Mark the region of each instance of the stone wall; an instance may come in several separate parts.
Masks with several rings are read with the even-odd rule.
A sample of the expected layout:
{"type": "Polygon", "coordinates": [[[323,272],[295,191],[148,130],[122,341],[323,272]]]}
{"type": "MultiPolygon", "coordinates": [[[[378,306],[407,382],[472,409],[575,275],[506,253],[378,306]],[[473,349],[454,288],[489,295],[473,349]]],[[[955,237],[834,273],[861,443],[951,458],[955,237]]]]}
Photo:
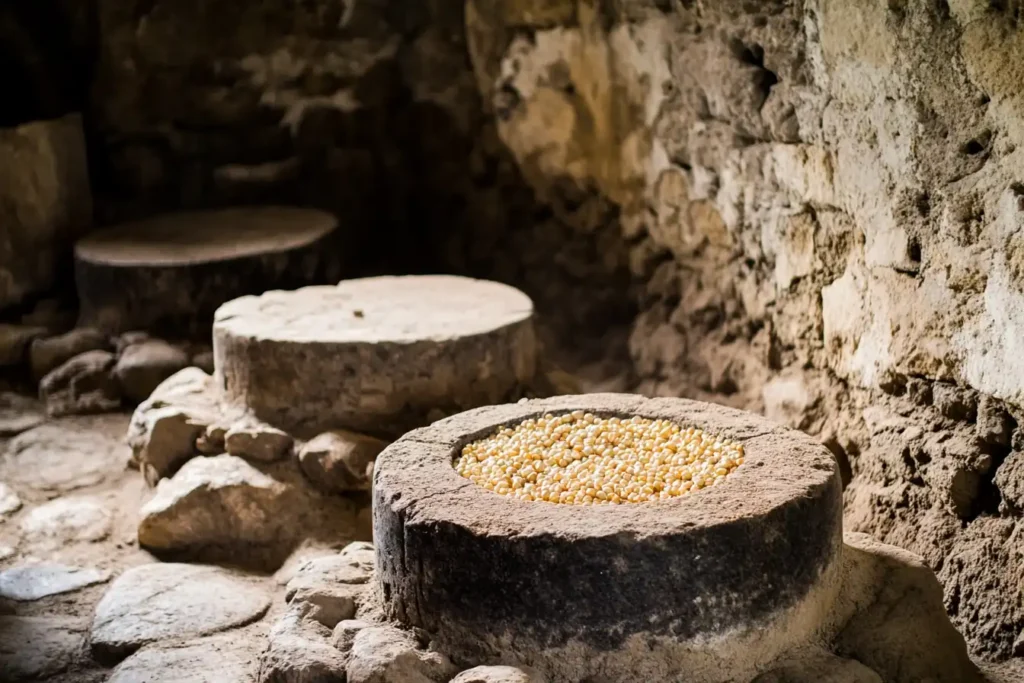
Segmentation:
{"type": "Polygon", "coordinates": [[[751,408],[817,435],[833,450],[845,471],[847,527],[921,553],[945,583],[947,608],[978,656],[1005,658],[1024,651],[1024,519],[1024,433],[1016,429],[1024,402],[1024,152],[1024,33],[1019,2],[971,0],[561,0],[307,1],[99,0],[100,55],[91,104],[101,221],[172,207],[289,200],[334,210],[348,227],[353,272],[445,268],[509,281],[529,291],[566,347],[604,351],[624,329],[631,361],[621,371],[644,394],[690,396],[751,408]]]}

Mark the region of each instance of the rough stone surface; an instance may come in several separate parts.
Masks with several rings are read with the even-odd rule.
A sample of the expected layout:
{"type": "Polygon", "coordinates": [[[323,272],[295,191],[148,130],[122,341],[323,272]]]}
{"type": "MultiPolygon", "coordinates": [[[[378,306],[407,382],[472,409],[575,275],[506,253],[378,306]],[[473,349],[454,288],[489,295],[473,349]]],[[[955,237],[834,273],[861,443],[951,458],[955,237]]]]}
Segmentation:
{"type": "Polygon", "coordinates": [[[799,611],[807,600],[821,610],[838,569],[841,504],[838,471],[829,451],[801,433],[780,428],[757,415],[680,399],[645,399],[630,395],[594,394],[483,408],[463,413],[408,434],[380,454],[374,482],[374,534],[378,551],[378,576],[386,615],[400,622],[430,632],[444,651],[462,659],[518,659],[557,679],[585,678],[601,671],[628,681],[687,675],[725,681],[751,674],[757,666],[816,635],[815,624],[775,626],[782,631],[746,646],[750,654],[726,667],[697,674],[685,656],[665,654],[651,670],[637,667],[628,651],[630,638],[645,640],[671,636],[672,643],[720,635],[753,622],[765,623],[799,611]],[[743,441],[746,461],[725,484],[656,505],[578,506],[527,503],[492,494],[456,474],[451,462],[459,446],[500,426],[538,415],[579,409],[601,414],[665,418],[743,441]],[[707,595],[731,595],[728,601],[710,603],[707,595]],[[744,573],[729,570],[742,561],[744,573]]]}
{"type": "Polygon", "coordinates": [[[308,437],[335,427],[372,433],[395,434],[424,423],[431,410],[453,411],[497,402],[513,397],[535,374],[536,365],[532,302],[520,292],[497,283],[445,276],[408,276],[347,280],[334,287],[310,287],[291,292],[273,292],[232,301],[218,310],[214,326],[214,349],[218,382],[227,401],[253,412],[258,418],[294,434],[308,437]]]}
{"type": "Polygon", "coordinates": [[[17,511],[21,508],[22,502],[17,493],[4,483],[0,481],[0,519],[17,511]]]}
{"type": "Polygon", "coordinates": [[[140,545],[155,552],[198,551],[206,547],[242,548],[275,544],[281,532],[280,525],[291,500],[286,485],[262,473],[236,456],[223,455],[190,460],[173,478],[160,481],[153,498],[141,509],[138,535],[140,545]]]}
{"type": "Polygon", "coordinates": [[[293,444],[293,438],[283,431],[268,425],[246,419],[229,427],[224,434],[223,441],[225,450],[230,454],[252,460],[264,462],[270,462],[278,460],[289,454],[293,444]]]}
{"type": "Polygon", "coordinates": [[[374,461],[387,444],[379,439],[343,430],[335,430],[318,435],[302,446],[298,453],[299,462],[304,474],[315,486],[329,492],[342,492],[370,490],[374,461]]]}
{"type": "MultiPolygon", "coordinates": [[[[63,422],[46,424],[24,432],[9,441],[0,459],[0,475],[13,484],[26,487],[48,495],[55,495],[98,484],[122,472],[130,455],[129,449],[121,442],[92,427],[88,422],[63,422]]],[[[124,419],[117,416],[109,416],[114,421],[124,419]]]]}
{"type": "Polygon", "coordinates": [[[330,214],[310,209],[264,206],[166,214],[99,230],[78,241],[75,247],[75,275],[83,321],[112,333],[140,329],[182,337],[208,338],[208,326],[217,307],[228,300],[278,287],[291,288],[312,282],[336,281],[338,275],[325,247],[338,222],[330,214]]]}
{"type": "Polygon", "coordinates": [[[34,617],[0,616],[0,680],[11,681],[32,680],[58,674],[67,668],[84,651],[89,625],[78,620],[60,617],[34,617]]]}
{"type": "Polygon", "coordinates": [[[411,634],[395,628],[386,626],[374,626],[357,631],[349,654],[346,670],[348,683],[439,683],[449,680],[457,669],[443,654],[421,649],[411,634]]]}
{"type": "Polygon", "coordinates": [[[330,629],[313,620],[304,619],[304,609],[299,606],[294,606],[275,623],[268,636],[268,646],[260,656],[258,678],[259,683],[345,683],[345,659],[342,653],[330,644],[330,629]]]}
{"type": "Polygon", "coordinates": [[[879,675],[858,661],[842,658],[826,651],[808,647],[806,650],[793,653],[774,665],[771,669],[755,678],[751,683],[886,683],[879,675]]]}
{"type": "Polygon", "coordinates": [[[25,537],[44,547],[57,548],[71,543],[84,542],[95,542],[105,539],[111,531],[112,519],[110,510],[99,500],[86,497],[64,497],[34,508],[20,518],[20,527],[25,537]]]}
{"type": "Polygon", "coordinates": [[[0,238],[0,310],[21,303],[25,298],[46,292],[60,281],[66,251],[73,240],[91,225],[93,209],[81,115],[74,114],[47,121],[38,121],[11,128],[0,128],[0,220],[5,228],[0,238]]]}
{"type": "Polygon", "coordinates": [[[30,349],[30,360],[32,375],[38,381],[52,371],[78,355],[91,351],[98,351],[108,350],[110,346],[109,338],[98,330],[88,327],[80,327],[58,336],[33,340],[30,349]]]}
{"type": "Polygon", "coordinates": [[[207,427],[219,419],[220,413],[211,377],[198,368],[190,367],[176,373],[159,384],[148,398],[137,407],[132,416],[126,440],[132,451],[133,461],[139,466],[150,485],[155,485],[160,479],[171,475],[192,457],[198,454],[197,439],[206,431],[207,427]]]}
{"type": "Polygon", "coordinates": [[[370,626],[368,622],[356,619],[346,619],[338,622],[335,626],[332,633],[332,644],[340,651],[347,654],[351,650],[355,637],[359,631],[370,626]]]}
{"type": "Polygon", "coordinates": [[[121,390],[112,373],[116,359],[112,352],[100,350],[94,350],[77,355],[48,373],[40,382],[40,398],[45,401],[48,415],[55,417],[69,415],[108,412],[119,409],[121,405],[121,390]]]}
{"type": "Polygon", "coordinates": [[[452,679],[451,683],[543,683],[544,679],[536,672],[528,668],[522,668],[507,666],[479,666],[462,672],[452,679]]]}
{"type": "Polygon", "coordinates": [[[49,563],[43,563],[16,567],[0,572],[0,597],[20,601],[31,601],[52,595],[75,591],[88,586],[106,582],[111,578],[110,572],[95,569],[71,567],[49,563]]]}
{"type": "Polygon", "coordinates": [[[252,647],[246,637],[228,636],[207,637],[178,643],[151,645],[139,650],[126,659],[111,672],[108,683],[200,683],[251,683],[255,682],[252,647]]]}
{"type": "Polygon", "coordinates": [[[204,636],[247,624],[261,618],[269,608],[270,602],[267,592],[252,579],[217,567],[180,564],[150,564],[129,569],[113,582],[96,608],[91,631],[91,645],[94,655],[106,661],[118,661],[144,645],[166,639],[204,636]]]}
{"type": "Polygon", "coordinates": [[[189,365],[189,357],[182,349],[162,340],[156,339],[147,339],[137,343],[127,345],[119,354],[113,375],[118,382],[125,398],[134,403],[139,403],[147,399],[160,384],[166,379],[189,365]]]}
{"type": "Polygon", "coordinates": [[[303,564],[286,586],[286,599],[293,605],[307,604],[308,616],[331,630],[341,621],[352,619],[368,590],[373,568],[373,547],[365,543],[356,543],[347,546],[340,554],[313,559],[303,564]]]}

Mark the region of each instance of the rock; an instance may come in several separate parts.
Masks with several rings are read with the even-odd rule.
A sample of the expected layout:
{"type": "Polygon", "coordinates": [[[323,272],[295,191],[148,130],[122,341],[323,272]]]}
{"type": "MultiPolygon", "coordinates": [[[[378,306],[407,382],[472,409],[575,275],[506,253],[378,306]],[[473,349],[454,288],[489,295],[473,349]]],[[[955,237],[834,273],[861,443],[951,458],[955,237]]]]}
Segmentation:
{"type": "Polygon", "coordinates": [[[242,297],[220,307],[214,322],[214,355],[226,403],[303,439],[336,428],[397,436],[410,428],[426,424],[427,414],[433,409],[450,410],[497,403],[514,397],[535,377],[537,344],[533,324],[533,304],[525,294],[503,284],[450,276],[408,276],[344,280],[338,286],[307,287],[293,291],[269,291],[258,297],[242,297]]]}
{"type": "Polygon", "coordinates": [[[544,679],[536,672],[528,668],[520,668],[509,666],[478,666],[462,672],[452,679],[450,683],[544,683],[544,679]]]}
{"type": "Polygon", "coordinates": [[[57,547],[75,542],[93,542],[102,540],[108,536],[111,530],[112,518],[109,510],[96,499],[67,497],[61,498],[32,509],[21,518],[20,526],[26,540],[48,547],[57,547]]]}
{"type": "Polygon", "coordinates": [[[330,644],[330,630],[315,621],[304,618],[302,609],[293,607],[273,625],[268,638],[268,648],[260,655],[258,681],[262,683],[345,683],[345,659],[342,653],[330,644]]]}
{"type": "Polygon", "coordinates": [[[130,346],[141,344],[151,339],[151,335],[145,331],[138,330],[125,332],[117,336],[114,340],[115,351],[119,356],[125,352],[130,346]]]}
{"type": "Polygon", "coordinates": [[[32,341],[48,334],[48,330],[42,327],[13,324],[0,324],[0,367],[6,367],[19,366],[27,360],[27,350],[32,341]]]}
{"type": "Polygon", "coordinates": [[[0,597],[21,601],[34,601],[48,596],[70,592],[108,581],[111,576],[110,572],[88,568],[78,568],[49,563],[19,566],[0,572],[0,597]]]}
{"type": "Polygon", "coordinates": [[[217,455],[226,452],[226,441],[227,427],[223,424],[211,424],[205,429],[204,434],[196,440],[196,447],[200,453],[207,455],[217,455]]]}
{"type": "Polygon", "coordinates": [[[151,645],[138,650],[114,669],[106,683],[254,683],[253,664],[254,655],[250,637],[235,637],[228,635],[203,638],[176,643],[151,645]]]}
{"type": "Polygon", "coordinates": [[[99,331],[93,328],[84,327],[74,329],[64,334],[44,339],[35,339],[30,346],[30,362],[33,377],[38,381],[46,375],[72,358],[89,351],[100,350],[108,350],[110,346],[109,339],[99,331]]]}
{"type": "MultiPolygon", "coordinates": [[[[0,471],[7,481],[48,495],[59,494],[98,484],[121,474],[130,455],[129,449],[120,441],[109,437],[89,424],[62,421],[43,425],[22,433],[9,441],[0,459],[0,471]]],[[[123,419],[117,416],[101,419],[117,422],[123,419]]]]}
{"type": "Polygon", "coordinates": [[[48,415],[53,416],[107,412],[118,410],[121,405],[120,388],[111,373],[116,358],[108,351],[96,350],[77,355],[46,375],[40,383],[40,397],[46,402],[48,415]]]}
{"type": "Polygon", "coordinates": [[[147,399],[163,381],[189,365],[189,357],[183,350],[160,339],[149,339],[127,346],[120,354],[113,372],[115,378],[119,383],[125,397],[133,403],[139,403],[147,399]]]}
{"type": "Polygon", "coordinates": [[[1004,502],[1016,511],[1024,511],[1024,453],[1018,452],[1012,452],[996,470],[994,481],[1002,496],[1004,502]]]}
{"type": "Polygon", "coordinates": [[[0,521],[5,516],[16,512],[21,508],[22,502],[18,495],[4,483],[0,481],[0,521]]]}
{"type": "Polygon", "coordinates": [[[0,438],[12,437],[38,426],[45,421],[45,417],[40,410],[37,401],[10,392],[0,393],[0,438]]]}
{"type": "Polygon", "coordinates": [[[84,649],[88,625],[80,620],[61,617],[42,617],[0,616],[0,680],[15,682],[52,676],[66,670],[75,660],[84,655],[84,649]]]}
{"type": "Polygon", "coordinates": [[[751,683],[886,683],[876,673],[859,662],[849,659],[844,659],[819,648],[809,647],[786,655],[782,660],[771,665],[770,670],[756,677],[751,683]]]}
{"type": "MultiPolygon", "coordinates": [[[[63,114],[51,109],[46,116],[32,115],[33,121],[16,125],[8,119],[0,129],[0,225],[4,226],[0,241],[0,310],[17,305],[32,297],[45,292],[66,279],[66,252],[71,242],[91,226],[93,209],[82,117],[78,114],[63,114]]],[[[26,64],[50,60],[52,52],[36,52],[38,47],[18,48],[19,73],[27,74],[37,68],[26,64]]],[[[28,35],[15,22],[14,33],[6,32],[6,41],[26,40],[28,35]]],[[[51,83],[45,85],[40,84],[26,87],[62,88],[51,83]]]]}
{"type": "Polygon", "coordinates": [[[353,543],[337,555],[312,559],[299,568],[295,576],[286,586],[286,600],[293,604],[308,604],[309,616],[328,628],[334,628],[340,621],[352,618],[369,587],[368,584],[372,575],[372,563],[368,567],[364,557],[369,553],[372,559],[372,547],[365,543],[353,543]]]}
{"type": "Polygon", "coordinates": [[[972,391],[938,381],[933,386],[933,402],[943,415],[951,419],[969,422],[976,420],[978,406],[977,395],[972,391]]]}
{"type": "Polygon", "coordinates": [[[274,544],[279,538],[280,524],[286,522],[289,487],[255,469],[244,460],[230,455],[195,458],[185,464],[172,479],[162,480],[157,487],[155,496],[141,509],[138,536],[140,545],[155,552],[197,552],[207,547],[244,548],[254,545],[274,544]]]}
{"type": "Polygon", "coordinates": [[[976,435],[983,441],[990,444],[1001,446],[1006,446],[1010,444],[1014,426],[1014,421],[1001,402],[987,395],[982,394],[978,402],[976,422],[976,435]]]}
{"type": "Polygon", "coordinates": [[[373,626],[361,630],[356,634],[350,651],[346,670],[348,683],[441,683],[450,679],[458,669],[443,654],[419,649],[415,639],[411,634],[393,627],[385,626],[373,626]]]}
{"type": "Polygon", "coordinates": [[[347,619],[338,622],[335,626],[332,633],[332,643],[334,647],[343,653],[348,653],[353,645],[356,634],[371,625],[363,620],[347,619]]]}
{"type": "Polygon", "coordinates": [[[83,321],[113,333],[138,328],[177,338],[207,338],[215,309],[226,301],[269,289],[292,288],[313,282],[337,281],[325,243],[337,227],[337,219],[327,213],[306,208],[259,206],[157,215],[138,222],[111,226],[89,234],[75,245],[75,273],[83,321]]]}
{"type": "Polygon", "coordinates": [[[176,638],[192,638],[216,633],[251,623],[264,615],[270,606],[270,600],[265,590],[253,579],[218,567],[180,564],[148,564],[129,569],[114,581],[96,607],[91,633],[91,645],[94,656],[105,662],[118,661],[146,644],[176,638]]]}
{"type": "Polygon", "coordinates": [[[353,491],[369,490],[374,462],[378,454],[386,447],[386,443],[375,438],[341,430],[335,430],[318,435],[300,448],[298,456],[302,471],[313,484],[324,491],[341,493],[353,491]]]}
{"type": "Polygon", "coordinates": [[[1024,680],[1024,660],[1016,659],[1000,663],[987,663],[983,664],[983,670],[987,678],[987,683],[1019,683],[1024,680]]]}
{"type": "Polygon", "coordinates": [[[140,467],[151,485],[163,477],[170,476],[184,463],[198,453],[197,440],[211,424],[220,418],[213,378],[196,368],[185,368],[160,383],[148,398],[137,407],[132,416],[128,431],[127,441],[132,450],[133,461],[140,467]]]}
{"type": "Polygon", "coordinates": [[[228,454],[263,462],[271,462],[283,458],[290,450],[293,444],[293,438],[286,433],[269,425],[264,424],[248,419],[244,419],[228,428],[224,435],[224,444],[228,454]]]}
{"type": "Polygon", "coordinates": [[[847,573],[844,578],[841,604],[853,613],[836,638],[835,650],[838,655],[853,659],[870,668],[886,683],[918,683],[923,680],[938,683],[981,683],[980,674],[968,655],[964,639],[951,624],[945,612],[942,589],[935,576],[917,556],[903,550],[882,544],[863,534],[845,533],[844,538],[847,573]]]}

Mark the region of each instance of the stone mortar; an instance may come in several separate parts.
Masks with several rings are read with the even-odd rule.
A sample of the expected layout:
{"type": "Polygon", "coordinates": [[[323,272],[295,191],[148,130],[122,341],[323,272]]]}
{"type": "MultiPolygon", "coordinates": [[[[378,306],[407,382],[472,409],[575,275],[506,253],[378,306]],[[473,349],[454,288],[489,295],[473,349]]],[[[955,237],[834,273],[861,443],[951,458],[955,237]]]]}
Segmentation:
{"type": "Polygon", "coordinates": [[[743,411],[680,399],[645,399],[632,395],[596,394],[530,401],[469,411],[407,434],[383,452],[376,463],[373,506],[379,600],[388,619],[429,632],[442,650],[464,661],[513,662],[537,667],[554,680],[583,680],[592,675],[622,681],[743,680],[784,650],[822,634],[824,618],[838,590],[841,547],[841,483],[832,453],[808,437],[743,411]],[[658,503],[586,506],[526,502],[494,494],[459,476],[451,465],[463,445],[500,427],[549,412],[557,414],[580,409],[604,416],[663,418],[743,442],[747,461],[718,486],[658,503]]]}

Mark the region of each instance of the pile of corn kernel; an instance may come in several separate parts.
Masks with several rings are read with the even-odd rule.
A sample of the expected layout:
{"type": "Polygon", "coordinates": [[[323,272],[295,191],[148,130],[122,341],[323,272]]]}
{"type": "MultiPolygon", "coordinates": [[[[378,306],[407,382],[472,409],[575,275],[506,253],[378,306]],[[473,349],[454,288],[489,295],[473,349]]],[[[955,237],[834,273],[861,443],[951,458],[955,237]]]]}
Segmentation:
{"type": "Polygon", "coordinates": [[[466,445],[455,465],[457,473],[492,492],[525,500],[569,504],[639,503],[668,499],[720,483],[744,461],[743,447],[737,442],[718,438],[694,427],[685,428],[666,420],[640,418],[604,418],[580,411],[563,415],[548,415],[498,430],[495,434],[466,445]]]}

